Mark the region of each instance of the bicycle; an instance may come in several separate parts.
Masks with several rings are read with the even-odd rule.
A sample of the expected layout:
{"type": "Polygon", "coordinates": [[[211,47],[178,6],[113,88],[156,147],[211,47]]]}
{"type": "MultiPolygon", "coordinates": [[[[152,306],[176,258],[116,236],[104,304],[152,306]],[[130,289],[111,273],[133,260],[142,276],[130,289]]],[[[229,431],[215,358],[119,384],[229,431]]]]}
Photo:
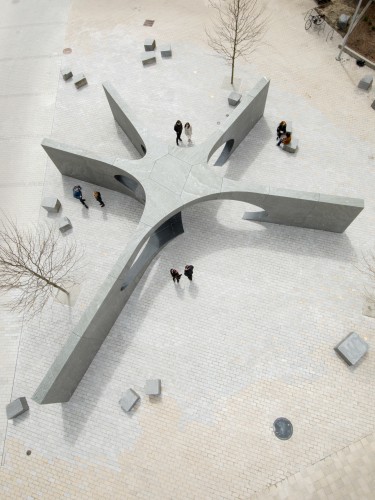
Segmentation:
{"type": "Polygon", "coordinates": [[[315,26],[319,26],[320,25],[324,22],[325,18],[325,15],[323,14],[315,14],[317,15],[310,14],[305,24],[305,30],[308,30],[314,24],[315,26]]]}

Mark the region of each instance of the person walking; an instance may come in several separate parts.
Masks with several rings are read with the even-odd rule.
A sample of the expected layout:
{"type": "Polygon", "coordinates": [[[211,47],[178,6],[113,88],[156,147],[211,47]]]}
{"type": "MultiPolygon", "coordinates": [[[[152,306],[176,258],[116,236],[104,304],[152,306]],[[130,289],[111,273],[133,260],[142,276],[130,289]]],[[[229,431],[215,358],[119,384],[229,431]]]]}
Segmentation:
{"type": "Polygon", "coordinates": [[[175,269],[171,268],[170,271],[171,277],[172,275],[173,283],[174,281],[175,283],[176,279],[178,284],[182,275],[175,269]]]}
{"type": "Polygon", "coordinates": [[[181,141],[182,143],[181,134],[183,129],[182,122],[179,120],[178,119],[174,127],[174,131],[176,132],[176,145],[179,146],[179,141],[181,141]]]}
{"type": "Polygon", "coordinates": [[[98,201],[101,207],[105,207],[105,205],[101,197],[101,196],[100,192],[97,191],[93,192],[93,194],[94,198],[98,201]]]}
{"type": "Polygon", "coordinates": [[[74,198],[78,199],[81,203],[83,205],[88,209],[89,208],[86,204],[84,199],[83,198],[82,190],[81,186],[78,185],[73,187],[73,194],[74,198]]]}
{"type": "Polygon", "coordinates": [[[191,137],[192,135],[192,128],[189,122],[186,122],[184,126],[185,135],[186,135],[188,139],[188,143],[192,143],[191,137]]]}
{"type": "Polygon", "coordinates": [[[192,265],[185,265],[184,274],[191,282],[192,280],[192,278],[194,266],[192,265]]]}
{"type": "Polygon", "coordinates": [[[286,134],[286,129],[287,125],[285,121],[281,121],[277,128],[277,139],[278,141],[281,137],[281,136],[286,134]]]}

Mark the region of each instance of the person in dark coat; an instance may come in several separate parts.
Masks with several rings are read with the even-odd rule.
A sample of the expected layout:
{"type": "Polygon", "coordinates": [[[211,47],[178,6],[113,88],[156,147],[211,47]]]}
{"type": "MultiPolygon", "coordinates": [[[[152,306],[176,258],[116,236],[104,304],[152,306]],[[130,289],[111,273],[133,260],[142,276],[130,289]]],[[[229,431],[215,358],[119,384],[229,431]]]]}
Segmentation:
{"type": "Polygon", "coordinates": [[[104,207],[105,205],[101,197],[101,196],[100,192],[95,191],[94,193],[93,191],[93,194],[94,198],[98,201],[101,207],[104,207]]]}
{"type": "Polygon", "coordinates": [[[183,142],[182,141],[181,136],[183,130],[183,126],[181,121],[179,120],[178,119],[174,127],[174,131],[176,132],[176,145],[179,146],[179,141],[183,142]]]}
{"type": "Polygon", "coordinates": [[[194,266],[192,265],[186,265],[184,270],[184,274],[191,282],[192,280],[192,278],[194,266]]]}
{"type": "Polygon", "coordinates": [[[174,283],[177,279],[177,282],[178,284],[180,279],[182,275],[177,270],[172,268],[171,270],[170,268],[170,273],[172,277],[174,283]]]}
{"type": "Polygon", "coordinates": [[[73,187],[73,194],[74,198],[78,199],[87,209],[89,208],[85,203],[85,199],[83,199],[82,189],[81,186],[78,185],[73,187]]]}
{"type": "Polygon", "coordinates": [[[281,121],[278,127],[277,128],[277,139],[279,140],[281,136],[286,134],[286,129],[287,125],[285,121],[281,121]]]}

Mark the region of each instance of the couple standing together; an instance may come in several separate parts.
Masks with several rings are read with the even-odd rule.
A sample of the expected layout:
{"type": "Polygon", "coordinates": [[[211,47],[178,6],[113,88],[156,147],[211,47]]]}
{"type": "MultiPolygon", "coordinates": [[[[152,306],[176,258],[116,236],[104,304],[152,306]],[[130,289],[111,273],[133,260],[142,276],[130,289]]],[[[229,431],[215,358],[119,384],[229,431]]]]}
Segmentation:
{"type": "Polygon", "coordinates": [[[174,127],[174,131],[176,132],[176,145],[179,146],[179,141],[183,142],[182,141],[181,136],[183,129],[184,129],[186,135],[189,143],[192,143],[191,137],[192,135],[192,129],[191,125],[187,122],[183,128],[182,122],[178,119],[174,127]]]}

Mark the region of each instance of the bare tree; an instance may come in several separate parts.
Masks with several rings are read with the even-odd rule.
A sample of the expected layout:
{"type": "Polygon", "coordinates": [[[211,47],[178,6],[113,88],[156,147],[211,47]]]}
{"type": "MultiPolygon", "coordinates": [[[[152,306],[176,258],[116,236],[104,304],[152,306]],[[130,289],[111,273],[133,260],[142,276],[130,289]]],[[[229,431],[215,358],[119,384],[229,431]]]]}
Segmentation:
{"type": "Polygon", "coordinates": [[[362,255],[362,261],[360,265],[357,269],[366,275],[368,279],[367,278],[368,283],[365,286],[365,292],[364,294],[369,304],[375,307],[375,254],[372,250],[366,254],[364,252],[362,255]]]}
{"type": "Polygon", "coordinates": [[[213,23],[212,31],[206,30],[209,46],[214,50],[225,58],[231,65],[231,83],[233,86],[235,61],[238,57],[242,56],[246,59],[255,49],[256,46],[261,40],[266,28],[267,19],[265,18],[263,9],[259,7],[258,0],[209,0],[209,4],[216,12],[216,19],[213,23]]]}
{"type": "Polygon", "coordinates": [[[64,243],[59,232],[52,226],[48,225],[38,226],[32,230],[28,228],[23,230],[19,229],[14,221],[4,217],[0,225],[0,291],[5,292],[15,291],[14,298],[10,300],[10,308],[17,311],[21,311],[32,316],[41,311],[50,297],[55,295],[59,291],[69,295],[67,288],[74,283],[72,276],[78,262],[82,256],[82,252],[78,250],[75,242],[64,243]]]}

